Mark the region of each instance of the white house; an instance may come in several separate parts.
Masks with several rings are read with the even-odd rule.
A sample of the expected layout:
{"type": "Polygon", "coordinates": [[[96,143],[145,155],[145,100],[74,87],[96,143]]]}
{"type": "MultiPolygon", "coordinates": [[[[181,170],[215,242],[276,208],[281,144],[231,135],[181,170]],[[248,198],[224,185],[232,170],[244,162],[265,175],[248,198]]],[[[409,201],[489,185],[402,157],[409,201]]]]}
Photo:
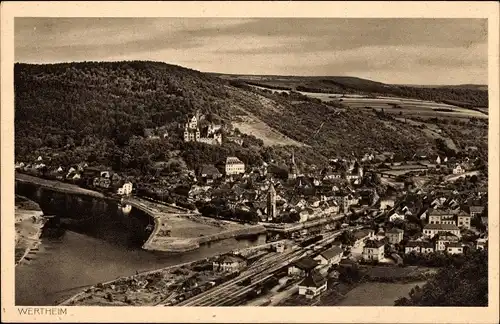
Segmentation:
{"type": "Polygon", "coordinates": [[[396,221],[397,220],[403,220],[404,222],[405,218],[405,215],[403,214],[399,214],[398,212],[394,212],[389,218],[389,221],[392,222],[396,221]]]}
{"type": "Polygon", "coordinates": [[[368,240],[371,239],[375,237],[375,233],[374,230],[370,229],[360,229],[362,230],[355,231],[353,234],[356,241],[355,241],[353,245],[355,248],[358,247],[359,247],[368,240]]]}
{"type": "Polygon", "coordinates": [[[15,169],[23,168],[25,165],[25,163],[23,162],[16,162],[15,167],[15,169]]]}
{"type": "Polygon", "coordinates": [[[314,260],[318,261],[320,265],[330,265],[339,264],[341,260],[343,253],[343,249],[338,246],[335,246],[323,252],[314,258],[314,260]]]}
{"type": "Polygon", "coordinates": [[[245,267],[246,267],[247,263],[246,259],[241,256],[233,255],[225,255],[213,262],[213,270],[215,271],[228,272],[233,272],[238,271],[245,267]]]}
{"type": "Polygon", "coordinates": [[[299,295],[305,296],[306,298],[311,299],[319,295],[327,290],[327,280],[320,274],[316,271],[312,271],[299,285],[299,295]]]}
{"type": "Polygon", "coordinates": [[[363,254],[363,259],[367,261],[379,261],[383,259],[384,257],[384,244],[382,241],[376,240],[368,240],[364,246],[362,256],[363,254]]]}
{"type": "Polygon", "coordinates": [[[449,233],[440,233],[437,238],[436,243],[436,251],[445,251],[447,246],[451,243],[458,243],[459,239],[456,235],[449,233]]]}
{"type": "Polygon", "coordinates": [[[233,175],[245,173],[245,165],[241,160],[236,157],[227,157],[225,165],[225,171],[226,175],[233,175]]]}
{"type": "Polygon", "coordinates": [[[476,244],[476,249],[483,249],[481,250],[487,249],[487,242],[488,242],[487,238],[479,238],[481,239],[477,239],[476,244]]]}
{"type": "Polygon", "coordinates": [[[131,182],[127,181],[128,182],[124,182],[122,186],[117,189],[117,193],[120,195],[129,195],[131,194],[133,189],[133,185],[131,182]]]}
{"type": "Polygon", "coordinates": [[[456,224],[455,220],[455,216],[453,212],[448,210],[433,210],[429,213],[428,220],[428,224],[456,224]]]}
{"type": "Polygon", "coordinates": [[[408,254],[413,252],[425,254],[434,252],[434,247],[432,242],[426,241],[409,241],[405,246],[405,254],[408,254]]]}
{"type": "Polygon", "coordinates": [[[461,228],[470,229],[471,227],[471,220],[472,218],[470,214],[468,214],[461,210],[458,214],[457,217],[457,226],[461,228]]]}
{"type": "Polygon", "coordinates": [[[392,228],[392,229],[386,232],[385,235],[388,239],[390,244],[397,244],[401,242],[403,240],[404,232],[402,229],[396,228],[392,228]]]}
{"type": "Polygon", "coordinates": [[[458,243],[449,243],[446,248],[446,252],[449,254],[463,254],[463,248],[462,244],[458,243]]]}
{"type": "Polygon", "coordinates": [[[439,233],[445,232],[449,232],[459,237],[461,236],[460,231],[460,230],[456,225],[452,224],[428,224],[424,227],[423,232],[423,234],[428,237],[432,238],[439,233]]]}
{"type": "Polygon", "coordinates": [[[393,208],[395,204],[395,199],[393,198],[385,198],[380,200],[380,209],[383,210],[387,210],[393,208]]]}
{"type": "Polygon", "coordinates": [[[477,215],[481,215],[482,214],[484,210],[484,206],[471,206],[469,209],[470,216],[473,217],[477,215]]]}
{"type": "Polygon", "coordinates": [[[461,174],[465,173],[465,169],[459,164],[457,164],[453,169],[453,171],[452,169],[453,174],[461,174]]]}

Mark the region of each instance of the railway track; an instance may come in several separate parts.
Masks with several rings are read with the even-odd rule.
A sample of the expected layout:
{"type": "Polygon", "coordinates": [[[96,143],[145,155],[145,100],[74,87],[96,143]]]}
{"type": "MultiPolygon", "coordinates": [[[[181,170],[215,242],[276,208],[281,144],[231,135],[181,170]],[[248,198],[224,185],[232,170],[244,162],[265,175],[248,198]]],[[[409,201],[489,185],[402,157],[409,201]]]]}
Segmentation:
{"type": "Polygon", "coordinates": [[[268,268],[270,264],[279,260],[283,261],[291,253],[294,251],[289,251],[282,254],[273,257],[269,260],[263,264],[253,265],[240,274],[239,276],[226,282],[207,291],[197,295],[189,299],[177,304],[177,306],[199,306],[205,299],[209,299],[214,297],[220,294],[225,294],[231,286],[235,285],[239,282],[252,277],[259,273],[264,271],[268,268]]]}
{"type": "Polygon", "coordinates": [[[305,256],[320,253],[323,248],[328,244],[334,241],[344,230],[339,230],[325,237],[315,244],[320,248],[316,251],[299,249],[293,249],[277,256],[270,257],[264,262],[249,268],[237,277],[210,290],[178,304],[177,306],[232,306],[243,305],[247,301],[245,297],[251,291],[259,284],[272,277],[275,272],[287,266],[305,256]],[[243,281],[251,277],[251,284],[247,286],[239,286],[238,283],[243,281]]]}

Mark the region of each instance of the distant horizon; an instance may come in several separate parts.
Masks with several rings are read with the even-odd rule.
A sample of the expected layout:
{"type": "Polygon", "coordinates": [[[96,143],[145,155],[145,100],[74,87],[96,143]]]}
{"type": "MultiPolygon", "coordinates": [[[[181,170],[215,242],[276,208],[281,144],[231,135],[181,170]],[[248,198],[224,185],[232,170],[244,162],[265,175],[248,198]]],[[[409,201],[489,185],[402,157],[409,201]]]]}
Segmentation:
{"type": "Polygon", "coordinates": [[[14,21],[15,61],[42,64],[60,62],[144,60],[165,62],[201,71],[217,71],[208,73],[264,75],[323,76],[327,75],[354,76],[389,84],[423,84],[428,85],[483,84],[488,83],[488,28],[487,19],[462,18],[147,18],[143,17],[117,18],[76,18],[16,17],[14,21]]]}
{"type": "Polygon", "coordinates": [[[488,83],[468,83],[446,84],[434,84],[402,83],[390,83],[378,81],[377,79],[370,79],[361,77],[354,75],[306,75],[272,74],[259,74],[237,73],[229,73],[209,71],[203,71],[190,67],[168,62],[152,60],[132,60],[124,60],[96,61],[92,60],[88,61],[69,61],[51,62],[41,63],[29,62],[15,61],[14,64],[48,65],[79,63],[87,63],[91,62],[102,63],[109,63],[113,62],[117,63],[122,62],[148,62],[163,63],[169,65],[179,66],[183,68],[194,70],[205,74],[220,75],[249,76],[276,77],[291,77],[314,78],[342,77],[357,78],[374,82],[377,82],[385,84],[403,86],[437,86],[435,87],[444,86],[464,86],[468,85],[473,86],[488,86],[488,83]]]}

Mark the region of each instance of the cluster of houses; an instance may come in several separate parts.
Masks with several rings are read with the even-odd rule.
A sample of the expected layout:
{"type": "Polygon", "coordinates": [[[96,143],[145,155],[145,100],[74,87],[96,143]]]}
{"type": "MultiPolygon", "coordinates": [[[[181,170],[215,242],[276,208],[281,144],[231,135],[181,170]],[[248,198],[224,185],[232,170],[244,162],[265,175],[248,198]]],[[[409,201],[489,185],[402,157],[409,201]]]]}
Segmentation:
{"type": "Polygon", "coordinates": [[[352,206],[368,206],[374,203],[378,197],[374,189],[366,187],[361,190],[355,187],[359,185],[363,176],[363,167],[356,161],[348,161],[347,166],[341,172],[333,166],[329,166],[316,175],[300,173],[292,153],[289,164],[288,175],[286,179],[274,177],[272,173],[268,171],[269,165],[264,162],[262,166],[249,168],[237,157],[228,157],[222,165],[204,165],[199,172],[198,183],[191,185],[188,197],[191,201],[201,201],[205,202],[224,200],[231,209],[236,209],[255,212],[262,222],[280,222],[291,214],[296,216],[295,222],[303,222],[317,218],[325,217],[349,211],[352,206]]]}
{"type": "MultiPolygon", "coordinates": [[[[380,229],[378,233],[371,231],[371,234],[365,239],[361,256],[364,261],[372,261],[383,262],[386,258],[386,245],[392,246],[401,245],[401,252],[407,254],[413,253],[424,254],[439,252],[450,254],[463,254],[466,248],[485,249],[487,245],[487,232],[481,232],[471,226],[471,220],[475,217],[482,214],[485,206],[469,206],[465,208],[469,211],[464,211],[465,207],[459,207],[453,210],[440,208],[435,206],[435,208],[430,208],[423,213],[423,221],[427,223],[424,225],[420,234],[415,236],[409,240],[405,240],[405,233],[403,229],[393,227],[386,231],[380,229]],[[479,236],[475,243],[465,242],[462,241],[462,233],[465,231],[471,231],[479,236]]],[[[487,225],[487,217],[483,217],[482,222],[487,225]]],[[[357,238],[356,242],[360,242],[357,238]]]]}
{"type": "Polygon", "coordinates": [[[53,167],[48,166],[44,163],[43,159],[40,155],[33,164],[26,164],[22,162],[15,164],[16,171],[42,176],[46,178],[74,183],[83,186],[124,196],[132,194],[133,188],[133,183],[124,178],[117,173],[105,168],[90,167],[84,162],[65,168],[63,166],[53,167]]]}
{"type": "MultiPolygon", "coordinates": [[[[423,234],[421,238],[408,242],[405,248],[405,253],[411,253],[413,252],[420,253],[445,252],[451,254],[460,254],[464,253],[465,244],[461,242],[462,230],[471,230],[471,222],[472,218],[482,214],[485,206],[468,206],[468,212],[459,207],[455,209],[432,208],[428,213],[427,219],[427,223],[423,228],[423,234]]],[[[484,248],[486,240],[485,238],[479,238],[476,243],[476,248],[484,248]]],[[[487,217],[481,220],[487,224],[487,217]]]]}

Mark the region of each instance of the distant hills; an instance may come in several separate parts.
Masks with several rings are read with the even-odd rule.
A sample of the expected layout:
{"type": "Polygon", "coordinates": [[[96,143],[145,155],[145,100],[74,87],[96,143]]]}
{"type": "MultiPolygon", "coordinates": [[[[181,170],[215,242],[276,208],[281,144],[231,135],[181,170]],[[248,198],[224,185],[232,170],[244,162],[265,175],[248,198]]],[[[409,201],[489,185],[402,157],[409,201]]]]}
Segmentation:
{"type": "Polygon", "coordinates": [[[477,107],[488,107],[487,85],[475,85],[471,84],[459,85],[445,85],[441,86],[425,85],[404,85],[388,84],[360,78],[347,76],[284,76],[212,74],[226,80],[238,80],[250,84],[275,89],[311,92],[356,94],[397,96],[425,100],[438,101],[451,100],[457,103],[461,103],[477,107]]]}
{"type": "Polygon", "coordinates": [[[476,90],[485,91],[489,90],[487,85],[475,84],[469,84],[449,85],[414,85],[408,84],[410,85],[403,85],[406,86],[411,87],[432,88],[439,88],[460,89],[465,89],[476,90]]]}

